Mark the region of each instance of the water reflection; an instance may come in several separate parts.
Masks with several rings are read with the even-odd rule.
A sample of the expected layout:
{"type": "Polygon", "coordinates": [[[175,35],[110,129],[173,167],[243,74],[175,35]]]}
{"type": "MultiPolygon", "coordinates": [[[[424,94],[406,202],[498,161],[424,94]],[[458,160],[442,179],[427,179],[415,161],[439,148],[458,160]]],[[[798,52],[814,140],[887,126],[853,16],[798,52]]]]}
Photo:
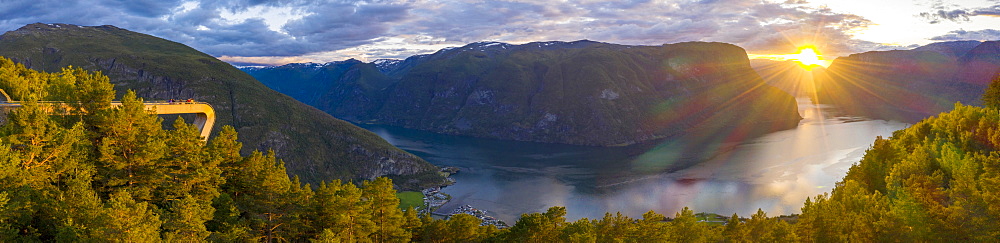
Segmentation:
{"type": "Polygon", "coordinates": [[[905,123],[840,116],[833,107],[812,105],[805,99],[800,99],[800,112],[804,117],[797,128],[767,134],[747,141],[731,141],[725,132],[705,133],[634,146],[605,148],[504,141],[444,135],[392,127],[368,125],[364,126],[393,144],[438,165],[459,167],[463,170],[454,176],[458,183],[442,190],[454,197],[445,209],[467,204],[490,211],[499,218],[512,224],[521,213],[540,212],[552,206],[567,206],[569,219],[602,217],[605,212],[618,211],[635,218],[650,209],[670,216],[685,206],[701,211],[748,216],[761,207],[771,215],[798,213],[805,198],[830,191],[851,165],[859,160],[876,136],[889,137],[892,132],[907,127],[905,123]]]}

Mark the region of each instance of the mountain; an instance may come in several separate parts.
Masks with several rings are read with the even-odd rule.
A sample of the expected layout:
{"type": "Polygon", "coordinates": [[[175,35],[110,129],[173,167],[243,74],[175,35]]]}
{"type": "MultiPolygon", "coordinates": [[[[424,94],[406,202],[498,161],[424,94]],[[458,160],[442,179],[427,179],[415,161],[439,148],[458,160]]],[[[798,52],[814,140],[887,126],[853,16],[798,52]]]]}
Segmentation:
{"type": "Polygon", "coordinates": [[[314,81],[310,79],[322,80],[331,77],[339,77],[352,66],[361,62],[355,59],[352,59],[340,62],[333,62],[324,64],[310,63],[296,63],[274,67],[257,67],[239,68],[253,76],[267,86],[277,91],[290,96],[295,99],[307,104],[312,105],[321,93],[330,88],[330,82],[314,81]],[[310,80],[309,82],[293,82],[297,80],[310,80]]]}
{"type": "Polygon", "coordinates": [[[357,122],[385,124],[449,134],[513,140],[603,146],[631,144],[682,133],[694,129],[732,129],[740,127],[755,131],[782,129],[795,126],[800,118],[793,97],[765,83],[750,67],[745,50],[732,44],[691,42],[656,46],[632,46],[585,41],[570,42],[539,42],[517,45],[495,42],[479,42],[456,48],[443,49],[433,54],[416,56],[387,65],[380,63],[357,63],[337,77],[329,76],[284,82],[301,82],[302,87],[323,83],[330,87],[313,105],[339,118],[357,122]]]}
{"type": "Polygon", "coordinates": [[[935,43],[909,50],[877,51],[854,54],[836,59],[827,70],[826,74],[818,77],[818,102],[836,105],[848,113],[882,119],[891,119],[912,122],[949,110],[954,107],[955,102],[974,105],[981,105],[980,96],[992,78],[1000,73],[1000,41],[959,41],[935,43]]]}
{"type": "Polygon", "coordinates": [[[218,118],[216,129],[224,125],[231,125],[238,130],[246,154],[253,149],[266,150],[273,149],[279,158],[284,160],[290,173],[301,177],[304,182],[316,182],[322,180],[371,178],[389,176],[405,187],[437,183],[442,180],[435,167],[420,158],[392,146],[374,134],[295,100],[269,88],[245,73],[224,62],[179,43],[107,25],[91,27],[62,24],[32,24],[0,35],[0,54],[33,69],[54,72],[70,65],[100,72],[110,77],[119,96],[129,88],[148,100],[185,99],[208,102],[215,108],[218,118]]]}

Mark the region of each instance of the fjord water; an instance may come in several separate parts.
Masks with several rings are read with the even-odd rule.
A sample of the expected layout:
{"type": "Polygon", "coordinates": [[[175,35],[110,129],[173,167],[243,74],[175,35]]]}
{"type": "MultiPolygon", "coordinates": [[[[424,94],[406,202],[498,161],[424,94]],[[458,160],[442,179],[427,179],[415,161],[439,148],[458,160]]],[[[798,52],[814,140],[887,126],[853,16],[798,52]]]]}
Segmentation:
{"type": "Polygon", "coordinates": [[[860,160],[877,136],[890,137],[893,131],[908,127],[906,123],[841,116],[834,107],[811,104],[807,98],[799,98],[799,112],[804,118],[796,128],[745,139],[734,131],[706,131],[649,143],[620,147],[594,147],[507,141],[446,135],[388,126],[362,125],[397,146],[438,165],[459,167],[461,172],[452,176],[458,182],[441,190],[454,198],[440,210],[445,212],[462,205],[469,205],[486,210],[511,224],[523,213],[543,212],[550,206],[566,206],[569,220],[603,217],[605,212],[620,212],[631,217],[638,217],[650,210],[669,216],[686,206],[697,212],[710,212],[726,215],[736,213],[747,217],[760,208],[772,215],[799,213],[805,198],[830,191],[852,165],[860,160]]]}

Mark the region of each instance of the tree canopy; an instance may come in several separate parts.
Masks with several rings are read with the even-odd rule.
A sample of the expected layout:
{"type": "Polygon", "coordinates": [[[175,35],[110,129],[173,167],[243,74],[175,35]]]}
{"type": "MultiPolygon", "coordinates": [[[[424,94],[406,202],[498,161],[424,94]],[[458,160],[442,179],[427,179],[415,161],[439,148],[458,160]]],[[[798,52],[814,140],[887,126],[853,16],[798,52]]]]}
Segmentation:
{"type": "MultiPolygon", "coordinates": [[[[418,214],[413,209],[401,210],[391,180],[382,178],[357,184],[335,180],[312,186],[288,175],[284,163],[269,151],[241,155],[237,132],[229,126],[205,144],[194,127],[179,117],[168,130],[163,128],[163,120],[142,107],[142,99],[130,92],[122,98],[122,107],[110,108],[113,91],[105,76],[71,67],[57,73],[36,72],[0,57],[0,87],[24,103],[22,108],[10,111],[0,129],[0,241],[202,242],[206,241],[321,242],[715,242],[950,241],[993,241],[1000,236],[1000,179],[1000,110],[989,102],[986,108],[956,104],[955,110],[922,121],[887,138],[878,138],[859,163],[855,164],[831,193],[807,199],[799,216],[770,218],[762,209],[745,219],[733,214],[724,224],[706,222],[687,207],[668,218],[651,210],[638,219],[610,212],[600,219],[566,220],[566,207],[553,207],[542,213],[524,214],[511,228],[499,229],[463,213],[441,220],[418,214]],[[55,115],[39,106],[38,100],[64,100],[77,105],[55,115]]],[[[1000,78],[990,88],[996,92],[1000,78]]],[[[983,99],[996,99],[987,92],[983,99]]]]}

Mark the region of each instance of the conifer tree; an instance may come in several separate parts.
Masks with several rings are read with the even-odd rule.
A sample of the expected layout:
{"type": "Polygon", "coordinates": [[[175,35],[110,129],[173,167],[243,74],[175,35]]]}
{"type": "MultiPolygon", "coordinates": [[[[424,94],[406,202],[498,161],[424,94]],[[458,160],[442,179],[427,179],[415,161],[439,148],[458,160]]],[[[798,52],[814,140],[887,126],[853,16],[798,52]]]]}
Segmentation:
{"type": "Polygon", "coordinates": [[[565,207],[551,207],[544,213],[523,214],[519,220],[503,236],[505,241],[534,242],[550,242],[557,241],[561,234],[562,229],[565,225],[565,207]]]}
{"type": "Polygon", "coordinates": [[[193,125],[185,123],[183,118],[179,117],[174,123],[174,130],[166,132],[167,155],[161,164],[168,178],[163,184],[158,197],[164,200],[182,199],[185,195],[190,195],[203,202],[210,202],[219,195],[218,187],[223,181],[221,176],[222,172],[218,165],[219,160],[214,160],[210,158],[198,131],[193,125]]]}
{"type": "Polygon", "coordinates": [[[211,220],[205,222],[206,230],[211,231],[210,240],[216,242],[242,242],[251,241],[252,236],[250,228],[247,221],[242,217],[243,213],[237,206],[228,193],[223,193],[213,201],[212,206],[215,210],[211,220]]]}
{"type": "Polygon", "coordinates": [[[583,218],[576,221],[567,224],[562,231],[560,238],[563,242],[595,242],[597,241],[594,224],[596,224],[587,218],[583,218]]]}
{"type": "Polygon", "coordinates": [[[676,213],[674,219],[670,222],[672,242],[706,242],[712,239],[712,233],[707,224],[699,222],[693,211],[686,207],[684,207],[681,211],[676,213]]]}
{"type": "Polygon", "coordinates": [[[23,103],[22,107],[10,113],[6,123],[0,129],[0,135],[4,136],[3,141],[9,144],[13,156],[20,158],[17,167],[17,176],[23,179],[23,183],[28,183],[37,186],[55,179],[58,174],[77,162],[69,156],[77,142],[81,140],[83,132],[81,126],[76,126],[72,129],[65,129],[50,119],[48,112],[35,101],[34,94],[31,98],[23,103]]]}
{"type": "Polygon", "coordinates": [[[242,170],[227,178],[228,187],[233,194],[236,204],[244,211],[252,215],[250,225],[257,233],[257,237],[267,242],[274,240],[285,240],[284,230],[282,218],[288,214],[291,201],[289,201],[289,191],[292,186],[283,164],[275,158],[273,151],[269,151],[266,155],[255,150],[250,156],[245,158],[241,163],[242,170]]]}
{"type": "Polygon", "coordinates": [[[998,70],[998,74],[988,86],[985,91],[981,99],[982,99],[984,106],[990,108],[996,109],[1000,109],[1000,70],[998,70]]]}
{"type": "Polygon", "coordinates": [[[612,214],[606,212],[604,217],[595,223],[595,227],[596,237],[598,242],[617,242],[624,241],[632,237],[635,231],[635,225],[632,224],[633,219],[618,212],[612,215],[612,214]]]}
{"type": "Polygon", "coordinates": [[[370,208],[370,201],[363,199],[362,190],[351,183],[341,183],[338,179],[328,183],[321,183],[315,192],[310,213],[307,214],[313,224],[312,228],[318,230],[331,230],[339,240],[347,242],[368,241],[371,234],[377,230],[376,225],[371,219],[372,212],[366,210],[370,208]]]}
{"type": "Polygon", "coordinates": [[[371,235],[372,240],[378,242],[395,242],[410,238],[410,234],[402,227],[406,224],[403,213],[399,208],[399,198],[397,197],[391,180],[384,177],[379,177],[372,181],[366,181],[362,183],[363,193],[363,197],[369,202],[367,211],[371,214],[371,221],[376,224],[376,229],[371,235]]]}
{"type": "Polygon", "coordinates": [[[414,241],[419,241],[421,238],[421,236],[423,225],[422,221],[419,216],[416,209],[409,207],[403,211],[403,216],[405,224],[401,227],[405,230],[410,233],[410,238],[414,241]]]}
{"type": "Polygon", "coordinates": [[[233,126],[225,125],[220,130],[218,134],[211,138],[206,149],[210,161],[206,165],[216,165],[222,169],[223,177],[231,177],[236,175],[243,168],[240,168],[243,158],[240,153],[243,145],[237,141],[238,135],[233,126]]]}
{"type": "Polygon", "coordinates": [[[53,215],[59,215],[60,224],[57,228],[57,234],[55,240],[61,242],[95,241],[104,237],[102,232],[97,229],[105,228],[105,213],[104,202],[100,199],[95,191],[91,187],[90,171],[78,170],[72,173],[65,181],[65,189],[58,193],[61,194],[53,204],[51,209],[55,212],[53,215]]]}
{"type": "Polygon", "coordinates": [[[726,223],[722,234],[724,238],[727,242],[746,242],[746,233],[742,223],[735,212],[726,223]]]}
{"type": "Polygon", "coordinates": [[[643,218],[637,222],[637,240],[647,242],[662,242],[667,240],[668,238],[669,231],[667,230],[668,224],[664,223],[666,217],[651,210],[644,214],[643,213],[643,218]]]}
{"type": "Polygon", "coordinates": [[[203,242],[211,234],[206,228],[205,223],[213,217],[215,209],[210,204],[210,202],[197,199],[191,195],[187,195],[183,199],[177,200],[172,200],[170,206],[164,216],[163,230],[164,232],[164,240],[171,242],[203,242]]]}
{"type": "Polygon", "coordinates": [[[122,99],[122,106],[112,110],[108,115],[106,120],[99,126],[98,156],[98,181],[109,190],[115,191],[127,188],[134,197],[141,200],[152,200],[153,192],[164,182],[165,172],[158,163],[164,156],[167,148],[164,142],[164,133],[161,126],[161,120],[154,113],[146,110],[141,98],[137,98],[134,92],[128,91],[122,99]]]}
{"type": "Polygon", "coordinates": [[[145,202],[139,202],[133,199],[128,190],[120,190],[110,195],[110,199],[107,201],[105,218],[102,223],[100,236],[105,238],[98,241],[121,242],[157,242],[161,241],[159,229],[162,223],[159,215],[155,214],[149,204],[145,202]]]}

